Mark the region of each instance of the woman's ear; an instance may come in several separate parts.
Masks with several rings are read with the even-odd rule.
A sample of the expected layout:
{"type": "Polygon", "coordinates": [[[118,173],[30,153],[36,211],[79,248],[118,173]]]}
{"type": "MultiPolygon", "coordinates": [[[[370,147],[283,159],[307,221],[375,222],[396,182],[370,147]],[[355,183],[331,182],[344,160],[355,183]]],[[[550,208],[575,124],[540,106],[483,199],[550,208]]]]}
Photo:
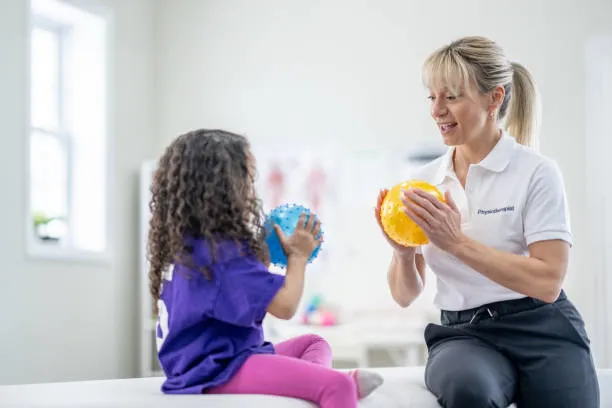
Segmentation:
{"type": "Polygon", "coordinates": [[[499,110],[504,100],[505,96],[505,88],[502,86],[497,86],[491,91],[490,95],[490,99],[489,116],[496,117],[499,110]]]}

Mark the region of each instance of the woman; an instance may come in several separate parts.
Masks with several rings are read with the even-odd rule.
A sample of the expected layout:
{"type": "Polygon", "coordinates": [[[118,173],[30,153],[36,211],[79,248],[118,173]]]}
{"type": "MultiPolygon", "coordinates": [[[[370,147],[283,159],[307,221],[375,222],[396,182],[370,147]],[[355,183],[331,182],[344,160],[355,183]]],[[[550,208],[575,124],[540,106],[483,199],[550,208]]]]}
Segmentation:
{"type": "MultiPolygon", "coordinates": [[[[537,104],[534,80],[522,65],[508,61],[499,45],[484,37],[466,37],[439,49],[426,60],[423,69],[424,83],[430,92],[431,112],[449,152],[425,166],[413,177],[431,182],[445,192],[445,203],[419,190],[406,191],[403,196],[404,210],[426,233],[430,243],[420,248],[402,247],[386,237],[394,250],[388,274],[390,291],[396,302],[405,308],[422,292],[425,282],[425,264],[437,275],[436,306],[441,309],[441,325],[429,324],[424,332],[429,354],[425,377],[426,385],[444,407],[506,407],[515,401],[519,407],[599,408],[599,388],[587,334],[581,317],[562,289],[572,241],[564,183],[557,165],[534,150],[537,104]]],[[[380,226],[380,204],[387,191],[381,190],[375,214],[380,226]]]]}

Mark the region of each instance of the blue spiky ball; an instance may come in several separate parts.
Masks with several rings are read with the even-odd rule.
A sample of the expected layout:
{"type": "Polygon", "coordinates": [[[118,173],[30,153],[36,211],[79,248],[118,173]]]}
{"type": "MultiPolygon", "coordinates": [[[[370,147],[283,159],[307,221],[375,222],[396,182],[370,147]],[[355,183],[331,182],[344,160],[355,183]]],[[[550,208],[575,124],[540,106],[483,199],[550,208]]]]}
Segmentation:
{"type": "MultiPolygon", "coordinates": [[[[287,267],[287,258],[283,250],[276,232],[273,227],[277,223],[286,236],[290,236],[296,228],[301,214],[305,212],[306,216],[305,222],[308,222],[310,216],[318,217],[313,213],[309,209],[301,205],[291,204],[283,204],[272,209],[267,216],[263,226],[266,232],[266,242],[269,248],[271,264],[282,267],[287,267]]],[[[322,245],[318,245],[309,258],[308,263],[312,262],[318,255],[322,245]]],[[[323,234],[322,227],[317,238],[323,234]]]]}

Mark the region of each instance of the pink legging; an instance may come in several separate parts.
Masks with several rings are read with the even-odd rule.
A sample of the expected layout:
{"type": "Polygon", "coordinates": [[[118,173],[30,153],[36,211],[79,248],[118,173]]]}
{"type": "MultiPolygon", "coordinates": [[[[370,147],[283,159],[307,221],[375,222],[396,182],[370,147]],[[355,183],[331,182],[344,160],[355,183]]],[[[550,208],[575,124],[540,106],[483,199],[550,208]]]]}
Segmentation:
{"type": "Polygon", "coordinates": [[[354,378],[348,373],[337,371],[331,368],[331,350],[329,344],[323,339],[316,335],[304,335],[280,343],[275,345],[276,355],[257,354],[250,357],[232,379],[224,385],[212,389],[207,393],[222,394],[264,394],[291,397],[311,401],[318,404],[322,408],[357,408],[357,388],[354,378]]]}

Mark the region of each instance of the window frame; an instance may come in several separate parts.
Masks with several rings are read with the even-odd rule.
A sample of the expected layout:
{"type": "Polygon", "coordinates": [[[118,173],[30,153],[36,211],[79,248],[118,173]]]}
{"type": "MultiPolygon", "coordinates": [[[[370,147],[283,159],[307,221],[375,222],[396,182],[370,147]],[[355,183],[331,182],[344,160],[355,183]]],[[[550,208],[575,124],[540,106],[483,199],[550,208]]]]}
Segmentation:
{"type": "Polygon", "coordinates": [[[82,249],[73,244],[74,226],[71,221],[72,207],[72,199],[74,192],[73,174],[75,170],[74,165],[74,136],[65,128],[65,107],[67,95],[65,89],[65,53],[70,25],[36,14],[32,7],[32,0],[24,1],[26,8],[26,38],[24,99],[25,99],[25,184],[25,222],[26,256],[38,260],[79,262],[89,264],[110,264],[112,257],[111,238],[113,230],[111,215],[112,191],[110,187],[113,174],[111,167],[111,154],[112,150],[111,135],[112,115],[110,102],[113,95],[111,91],[111,38],[112,21],[110,13],[104,8],[89,8],[77,6],[60,0],[55,0],[70,7],[76,7],[82,11],[104,18],[106,27],[105,53],[106,109],[106,120],[104,169],[105,179],[104,214],[105,220],[104,249],[99,251],[82,249]],[[40,241],[34,231],[32,216],[31,188],[32,182],[31,167],[31,144],[32,136],[36,131],[58,139],[65,150],[67,176],[66,206],[67,234],[62,243],[55,245],[46,244],[40,241]],[[31,96],[32,89],[31,72],[32,32],[36,28],[47,30],[57,34],[59,39],[58,46],[58,129],[50,129],[34,126],[32,119],[31,96]]]}

